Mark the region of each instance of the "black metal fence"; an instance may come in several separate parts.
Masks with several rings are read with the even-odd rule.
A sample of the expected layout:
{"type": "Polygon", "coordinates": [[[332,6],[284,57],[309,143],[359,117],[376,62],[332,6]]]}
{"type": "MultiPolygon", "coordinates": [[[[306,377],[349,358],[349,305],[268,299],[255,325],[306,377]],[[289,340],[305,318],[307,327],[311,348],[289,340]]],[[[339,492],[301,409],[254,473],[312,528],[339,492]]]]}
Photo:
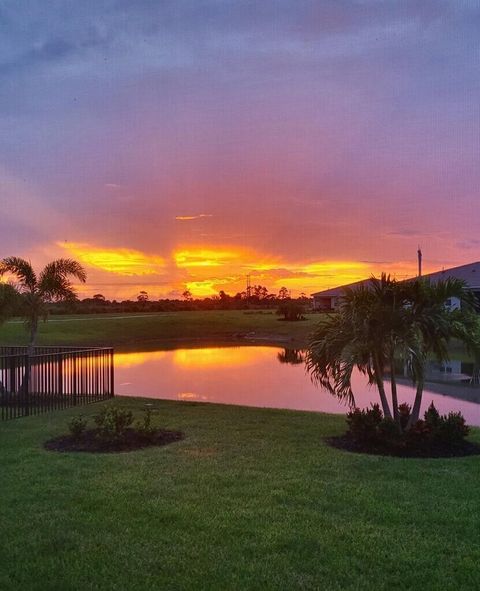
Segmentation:
{"type": "Polygon", "coordinates": [[[34,348],[33,353],[29,354],[27,347],[0,347],[0,405],[1,419],[6,420],[99,401],[114,397],[114,368],[112,348],[38,347],[34,348]]]}

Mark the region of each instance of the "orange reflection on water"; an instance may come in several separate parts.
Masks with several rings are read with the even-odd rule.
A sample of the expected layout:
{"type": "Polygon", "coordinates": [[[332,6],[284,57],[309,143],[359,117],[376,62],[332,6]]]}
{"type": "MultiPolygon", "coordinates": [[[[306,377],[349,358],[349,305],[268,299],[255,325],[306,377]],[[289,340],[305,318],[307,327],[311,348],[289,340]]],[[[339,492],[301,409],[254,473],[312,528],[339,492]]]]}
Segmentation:
{"type": "Polygon", "coordinates": [[[255,347],[245,347],[234,347],[224,348],[216,347],[189,349],[177,349],[172,352],[172,363],[179,368],[184,370],[207,369],[207,368],[216,369],[228,368],[252,365],[259,362],[266,357],[271,356],[271,349],[255,347]]]}
{"type": "Polygon", "coordinates": [[[197,394],[193,392],[179,392],[177,396],[178,400],[189,401],[207,401],[208,397],[204,395],[197,394]]]}
{"type": "Polygon", "coordinates": [[[151,351],[147,352],[137,352],[119,353],[115,353],[114,360],[114,364],[116,368],[130,368],[142,365],[147,362],[156,361],[166,357],[168,353],[167,351],[151,351]]]}

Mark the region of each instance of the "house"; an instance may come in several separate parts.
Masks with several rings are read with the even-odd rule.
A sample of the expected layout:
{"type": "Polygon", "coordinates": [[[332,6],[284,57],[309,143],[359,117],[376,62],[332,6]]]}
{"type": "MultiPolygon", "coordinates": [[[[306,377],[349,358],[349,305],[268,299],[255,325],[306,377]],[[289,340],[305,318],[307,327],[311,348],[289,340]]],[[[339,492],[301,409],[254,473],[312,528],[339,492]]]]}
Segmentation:
{"type": "MultiPolygon", "coordinates": [[[[473,291],[478,301],[480,302],[480,261],[423,275],[433,282],[450,278],[455,278],[465,281],[466,285],[473,291]]],[[[331,311],[335,310],[341,300],[345,288],[355,288],[363,285],[367,285],[370,279],[369,278],[350,284],[341,286],[311,294],[313,298],[313,304],[314,310],[321,311],[331,311]]],[[[452,308],[458,307],[459,302],[453,299],[445,303],[452,308]]]]}

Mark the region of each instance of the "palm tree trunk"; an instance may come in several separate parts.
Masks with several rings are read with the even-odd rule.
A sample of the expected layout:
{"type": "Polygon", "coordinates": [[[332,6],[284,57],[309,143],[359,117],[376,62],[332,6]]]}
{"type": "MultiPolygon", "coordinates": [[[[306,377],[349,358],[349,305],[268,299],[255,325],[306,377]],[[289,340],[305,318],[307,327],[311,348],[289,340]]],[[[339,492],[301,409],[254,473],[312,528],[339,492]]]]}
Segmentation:
{"type": "Polygon", "coordinates": [[[407,431],[418,421],[420,413],[424,384],[423,378],[417,382],[416,394],[414,403],[409,420],[407,426],[407,431]]]}
{"type": "Polygon", "coordinates": [[[30,332],[30,338],[28,348],[28,354],[29,356],[33,355],[35,346],[36,339],[38,328],[38,319],[39,318],[35,317],[31,319],[30,332]]]}
{"type": "Polygon", "coordinates": [[[384,385],[383,378],[380,371],[380,365],[377,357],[375,354],[373,361],[374,365],[375,379],[379,393],[380,398],[384,415],[387,418],[393,418],[389,407],[384,385]]]}
{"type": "MultiPolygon", "coordinates": [[[[27,355],[29,358],[34,355],[35,349],[35,345],[38,328],[38,319],[35,315],[31,320],[30,329],[30,338],[27,350],[27,355]]],[[[22,381],[19,392],[20,394],[25,395],[28,393],[27,390],[31,375],[31,364],[32,363],[28,362],[22,381]]]]}
{"type": "Polygon", "coordinates": [[[397,386],[395,374],[394,357],[392,352],[390,359],[390,373],[391,391],[393,412],[393,416],[396,423],[400,432],[402,431],[398,406],[397,386]]]}

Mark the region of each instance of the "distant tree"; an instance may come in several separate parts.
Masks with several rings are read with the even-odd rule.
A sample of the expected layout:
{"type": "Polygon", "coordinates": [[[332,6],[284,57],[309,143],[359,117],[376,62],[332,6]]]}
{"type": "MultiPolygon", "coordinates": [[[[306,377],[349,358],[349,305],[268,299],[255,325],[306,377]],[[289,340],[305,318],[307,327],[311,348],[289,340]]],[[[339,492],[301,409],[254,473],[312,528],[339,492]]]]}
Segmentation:
{"type": "Polygon", "coordinates": [[[42,317],[45,321],[48,316],[48,306],[49,302],[70,301],[76,300],[76,293],[69,279],[73,277],[84,283],[86,279],[86,272],[79,263],[71,259],[57,259],[47,264],[37,277],[30,262],[18,257],[6,257],[0,263],[0,277],[8,273],[14,276],[17,280],[16,287],[21,299],[21,312],[25,319],[27,328],[29,332],[29,353],[31,353],[35,344],[38,328],[38,322],[42,317]]]}
{"type": "Polygon", "coordinates": [[[278,294],[278,298],[284,300],[282,299],[286,299],[290,297],[289,291],[285,286],[281,287],[278,294]]]}
{"type": "Polygon", "coordinates": [[[283,352],[277,353],[277,358],[280,363],[285,364],[298,365],[304,363],[305,359],[305,354],[302,350],[298,349],[293,349],[285,348],[283,352]]]}
{"type": "Polygon", "coordinates": [[[191,302],[193,299],[192,292],[191,294],[190,290],[186,289],[182,294],[182,298],[183,297],[185,301],[191,302]]]}
{"type": "Polygon", "coordinates": [[[268,289],[264,286],[258,285],[254,285],[253,288],[253,294],[255,298],[259,300],[266,299],[268,295],[268,289]]]}
{"type": "Polygon", "coordinates": [[[287,298],[282,300],[277,311],[277,315],[284,315],[284,320],[291,321],[298,321],[304,319],[303,312],[304,312],[304,308],[301,302],[287,298]]]}
{"type": "Polygon", "coordinates": [[[137,301],[144,304],[149,301],[149,297],[147,292],[142,290],[143,291],[140,291],[137,297],[137,301]]]}
{"type": "Polygon", "coordinates": [[[105,296],[101,294],[94,294],[92,299],[98,302],[105,302],[106,300],[105,296]]]}

